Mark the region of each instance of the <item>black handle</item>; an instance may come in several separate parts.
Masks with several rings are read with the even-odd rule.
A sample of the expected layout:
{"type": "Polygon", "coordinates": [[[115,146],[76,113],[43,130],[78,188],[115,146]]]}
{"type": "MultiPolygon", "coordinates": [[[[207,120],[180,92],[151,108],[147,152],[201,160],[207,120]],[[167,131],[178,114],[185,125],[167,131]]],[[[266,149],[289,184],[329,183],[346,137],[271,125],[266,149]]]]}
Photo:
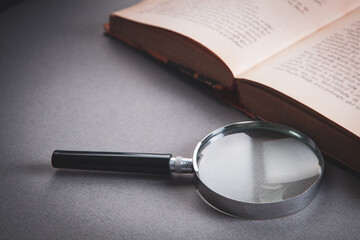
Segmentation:
{"type": "Polygon", "coordinates": [[[80,151],[73,151],[55,150],[52,155],[52,166],[55,168],[80,169],[108,171],[127,172],[162,174],[170,174],[169,162],[172,155],[170,154],[160,154],[138,153],[112,152],[102,152],[80,151]]]}

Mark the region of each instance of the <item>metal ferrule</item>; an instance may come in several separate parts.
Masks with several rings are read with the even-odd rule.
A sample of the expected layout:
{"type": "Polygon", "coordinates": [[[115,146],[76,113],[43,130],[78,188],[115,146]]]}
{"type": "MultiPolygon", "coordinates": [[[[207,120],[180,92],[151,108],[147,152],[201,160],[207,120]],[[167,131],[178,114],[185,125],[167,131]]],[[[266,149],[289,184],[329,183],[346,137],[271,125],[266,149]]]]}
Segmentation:
{"type": "Polygon", "coordinates": [[[182,173],[192,173],[194,172],[192,159],[190,158],[184,158],[180,156],[176,156],[178,157],[171,157],[169,163],[170,170],[171,172],[182,173]]]}

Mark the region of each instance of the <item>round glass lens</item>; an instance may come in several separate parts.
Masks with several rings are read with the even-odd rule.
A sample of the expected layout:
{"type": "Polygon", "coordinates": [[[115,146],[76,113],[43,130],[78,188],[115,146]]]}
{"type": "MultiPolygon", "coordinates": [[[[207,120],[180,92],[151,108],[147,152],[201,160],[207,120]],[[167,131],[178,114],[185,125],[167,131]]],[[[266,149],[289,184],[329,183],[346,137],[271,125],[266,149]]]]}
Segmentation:
{"type": "Polygon", "coordinates": [[[203,183],[213,191],[223,196],[236,201],[256,203],[268,203],[281,201],[293,198],[304,192],[317,182],[321,176],[322,170],[318,157],[311,148],[301,141],[290,134],[264,129],[249,128],[244,130],[225,132],[209,139],[207,143],[200,147],[197,156],[198,176],[203,183]]]}

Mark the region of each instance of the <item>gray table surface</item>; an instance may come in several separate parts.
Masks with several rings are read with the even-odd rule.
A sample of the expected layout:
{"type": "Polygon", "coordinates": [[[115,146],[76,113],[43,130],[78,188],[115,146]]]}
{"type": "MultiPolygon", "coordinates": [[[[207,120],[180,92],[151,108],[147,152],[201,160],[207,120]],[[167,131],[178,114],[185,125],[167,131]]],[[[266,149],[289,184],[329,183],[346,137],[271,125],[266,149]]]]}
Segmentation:
{"type": "Polygon", "coordinates": [[[217,212],[205,204],[196,193],[192,176],[177,176],[163,177],[144,175],[56,170],[50,166],[50,156],[54,149],[85,150],[162,152],[185,156],[191,156],[196,143],[209,132],[226,124],[249,119],[245,115],[221,102],[209,88],[179,73],[114,39],[104,35],[102,25],[108,18],[110,12],[132,5],[135,1],[95,1],[65,1],[26,0],[0,12],[0,227],[0,239],[360,239],[360,178],[328,161],[321,190],[309,207],[297,214],[278,219],[257,221],[230,217],[217,212]]]}

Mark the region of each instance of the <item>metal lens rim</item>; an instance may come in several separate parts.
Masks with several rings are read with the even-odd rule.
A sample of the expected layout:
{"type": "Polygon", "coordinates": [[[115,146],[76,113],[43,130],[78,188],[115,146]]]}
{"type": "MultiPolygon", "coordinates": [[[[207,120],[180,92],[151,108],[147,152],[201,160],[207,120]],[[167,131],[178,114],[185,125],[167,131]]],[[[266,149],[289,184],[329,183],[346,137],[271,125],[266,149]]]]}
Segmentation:
{"type": "Polygon", "coordinates": [[[323,157],[320,151],[313,141],[309,137],[297,130],[280,124],[262,121],[249,121],[245,122],[240,122],[224,126],[210,133],[202,140],[198,143],[194,151],[193,158],[193,166],[196,177],[196,186],[202,198],[212,207],[222,212],[233,216],[257,219],[266,219],[286,216],[300,211],[310,204],[319,190],[324,170],[324,162],[323,157]],[[292,198],[276,202],[262,203],[249,202],[239,201],[222,196],[211,189],[201,180],[198,166],[199,154],[203,148],[222,137],[232,134],[254,129],[258,129],[272,131],[285,134],[298,140],[305,144],[314,152],[318,159],[320,168],[320,175],[317,181],[304,192],[292,198]]]}

